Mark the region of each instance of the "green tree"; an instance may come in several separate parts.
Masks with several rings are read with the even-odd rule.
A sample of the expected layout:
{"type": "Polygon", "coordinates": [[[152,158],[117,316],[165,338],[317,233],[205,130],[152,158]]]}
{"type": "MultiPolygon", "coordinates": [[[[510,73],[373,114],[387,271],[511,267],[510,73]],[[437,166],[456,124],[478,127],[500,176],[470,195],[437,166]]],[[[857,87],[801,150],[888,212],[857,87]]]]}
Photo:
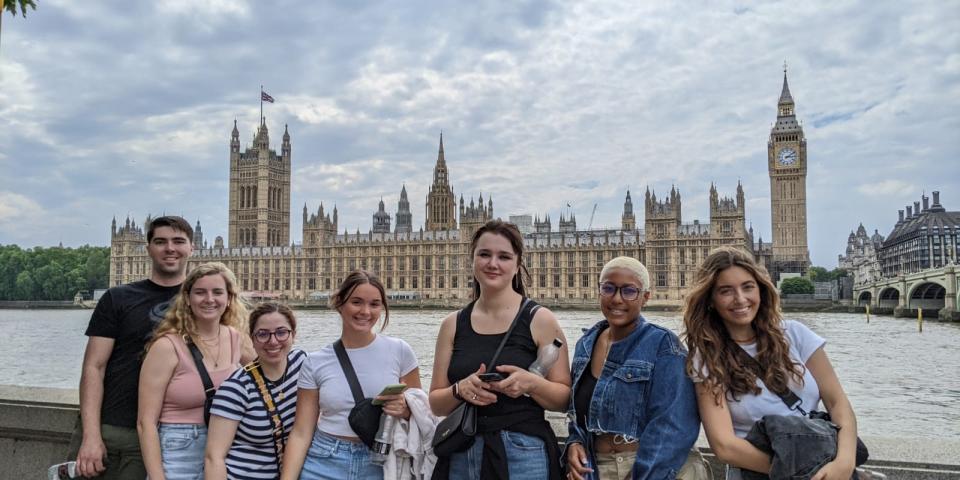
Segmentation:
{"type": "Polygon", "coordinates": [[[4,10],[9,12],[15,17],[17,13],[17,7],[19,6],[22,16],[26,16],[28,6],[35,11],[36,7],[34,0],[3,0],[3,7],[0,11],[0,33],[2,33],[2,24],[3,12],[4,10]]]}
{"type": "Polygon", "coordinates": [[[813,282],[828,282],[836,280],[838,278],[847,276],[848,274],[846,270],[841,268],[836,268],[829,271],[825,267],[811,266],[808,272],[809,279],[813,282]]]}
{"type": "Polygon", "coordinates": [[[24,250],[15,245],[0,246],[0,300],[72,300],[77,291],[88,291],[100,288],[106,288],[109,278],[109,248],[86,246],[75,248],[65,248],[61,247],[47,248],[38,247],[24,250]]]}
{"type": "Polygon", "coordinates": [[[808,276],[811,282],[821,282],[828,281],[829,273],[826,268],[817,266],[811,266],[808,271],[808,276]]]}
{"type": "Polygon", "coordinates": [[[813,294],[815,290],[813,283],[809,279],[801,277],[791,277],[783,280],[780,285],[781,294],[813,294]]]}

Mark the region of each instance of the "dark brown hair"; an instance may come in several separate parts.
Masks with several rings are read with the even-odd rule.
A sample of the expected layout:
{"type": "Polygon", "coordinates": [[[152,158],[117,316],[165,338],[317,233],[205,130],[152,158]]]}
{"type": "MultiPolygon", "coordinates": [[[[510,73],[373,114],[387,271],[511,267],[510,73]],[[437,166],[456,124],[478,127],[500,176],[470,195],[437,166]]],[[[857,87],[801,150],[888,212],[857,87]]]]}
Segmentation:
{"type": "Polygon", "coordinates": [[[187,221],[181,217],[177,216],[162,216],[151,220],[147,228],[147,243],[151,242],[156,229],[160,227],[169,227],[176,231],[185,233],[189,241],[192,243],[194,234],[193,229],[187,221]]]}
{"type": "Polygon", "coordinates": [[[296,331],[297,323],[294,313],[287,305],[274,302],[264,302],[256,306],[251,312],[249,316],[249,333],[252,339],[256,330],[256,324],[260,317],[273,313],[278,313],[284,316],[287,320],[292,331],[296,331]]]}
{"type": "Polygon", "coordinates": [[[389,308],[385,289],[382,283],[376,275],[366,270],[358,269],[350,273],[342,282],[336,291],[331,295],[330,302],[330,306],[338,311],[347,301],[358,286],[364,284],[369,284],[375,287],[379,291],[384,311],[384,321],[381,327],[381,331],[385,330],[389,322],[389,308]]]}
{"type": "Polygon", "coordinates": [[[718,275],[726,269],[736,266],[744,269],[754,277],[760,292],[760,303],[756,317],[751,322],[757,347],[756,360],[764,367],[763,382],[771,392],[785,392],[791,377],[801,384],[804,367],[790,358],[789,347],[783,328],[779,296],[775,287],[765,269],[756,262],[751,254],[741,249],[725,246],[713,250],[699,267],[695,284],[685,298],[684,311],[684,339],[689,352],[686,363],[687,373],[694,378],[701,378],[705,387],[714,393],[717,404],[723,394],[734,400],[744,394],[759,394],[762,390],[755,384],[758,376],[754,369],[741,361],[742,349],[731,337],[722,319],[713,306],[713,294],[718,275]],[[694,363],[696,357],[701,363],[698,370],[694,363]]]}
{"type": "MultiPolygon", "coordinates": [[[[515,224],[507,222],[498,219],[489,221],[477,230],[472,237],[470,252],[471,252],[471,266],[473,262],[472,258],[476,251],[479,239],[484,233],[491,233],[502,236],[508,240],[517,258],[518,272],[513,278],[511,283],[514,291],[525,297],[524,276],[529,280],[529,274],[523,262],[523,238],[518,228],[515,224]]],[[[480,287],[475,275],[473,278],[473,299],[478,299],[480,295],[480,287]]]]}

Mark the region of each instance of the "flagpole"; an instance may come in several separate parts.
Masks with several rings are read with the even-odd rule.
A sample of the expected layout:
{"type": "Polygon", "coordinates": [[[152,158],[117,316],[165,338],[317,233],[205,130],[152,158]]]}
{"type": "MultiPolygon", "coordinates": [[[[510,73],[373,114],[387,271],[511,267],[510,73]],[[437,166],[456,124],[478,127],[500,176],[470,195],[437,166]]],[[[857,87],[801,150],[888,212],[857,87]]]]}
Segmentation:
{"type": "Polygon", "coordinates": [[[261,121],[261,125],[263,122],[263,86],[261,83],[261,88],[260,93],[261,91],[260,100],[260,105],[261,121]]]}

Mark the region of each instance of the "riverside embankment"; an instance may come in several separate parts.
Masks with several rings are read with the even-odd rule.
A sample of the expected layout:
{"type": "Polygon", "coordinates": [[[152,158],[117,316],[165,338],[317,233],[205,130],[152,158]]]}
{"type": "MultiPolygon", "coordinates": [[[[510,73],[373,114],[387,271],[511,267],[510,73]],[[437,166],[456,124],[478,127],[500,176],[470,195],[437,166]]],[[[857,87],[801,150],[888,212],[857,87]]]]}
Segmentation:
{"type": "MultiPolygon", "coordinates": [[[[38,478],[48,466],[66,460],[72,433],[76,425],[78,415],[76,390],[0,385],[0,458],[4,459],[3,478],[38,478]]],[[[960,439],[911,439],[863,436],[871,451],[871,460],[866,468],[886,474],[889,479],[924,480],[960,479],[960,465],[957,461],[957,454],[960,450],[960,439]]],[[[710,453],[702,435],[698,445],[707,457],[718,479],[723,467],[710,453]]],[[[551,416],[559,437],[565,434],[562,416],[551,416]]]]}

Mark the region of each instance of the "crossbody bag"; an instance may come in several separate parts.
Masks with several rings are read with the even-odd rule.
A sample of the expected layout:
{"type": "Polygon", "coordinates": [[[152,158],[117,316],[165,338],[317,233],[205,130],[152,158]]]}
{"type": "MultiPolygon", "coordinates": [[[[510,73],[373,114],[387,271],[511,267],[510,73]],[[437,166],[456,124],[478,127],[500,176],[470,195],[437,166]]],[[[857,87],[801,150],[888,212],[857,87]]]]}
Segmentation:
{"type": "MultiPolygon", "coordinates": [[[[829,412],[825,412],[814,410],[807,411],[802,408],[802,399],[794,392],[787,387],[784,392],[780,392],[770,391],[779,397],[782,401],[790,410],[799,412],[803,417],[814,420],[822,420],[833,423],[829,412]]],[[[740,353],[740,357],[754,372],[759,380],[763,383],[763,375],[764,369],[761,363],[741,348],[740,353]]],[[[868,460],[869,454],[867,447],[858,435],[856,442],[856,456],[855,465],[860,466],[868,460]]]]}
{"type": "Polygon", "coordinates": [[[355,403],[348,416],[348,422],[351,428],[368,448],[372,448],[382,413],[382,406],[372,404],[373,399],[364,397],[360,383],[342,341],[339,339],[332,345],[350,387],[355,403]]]}

